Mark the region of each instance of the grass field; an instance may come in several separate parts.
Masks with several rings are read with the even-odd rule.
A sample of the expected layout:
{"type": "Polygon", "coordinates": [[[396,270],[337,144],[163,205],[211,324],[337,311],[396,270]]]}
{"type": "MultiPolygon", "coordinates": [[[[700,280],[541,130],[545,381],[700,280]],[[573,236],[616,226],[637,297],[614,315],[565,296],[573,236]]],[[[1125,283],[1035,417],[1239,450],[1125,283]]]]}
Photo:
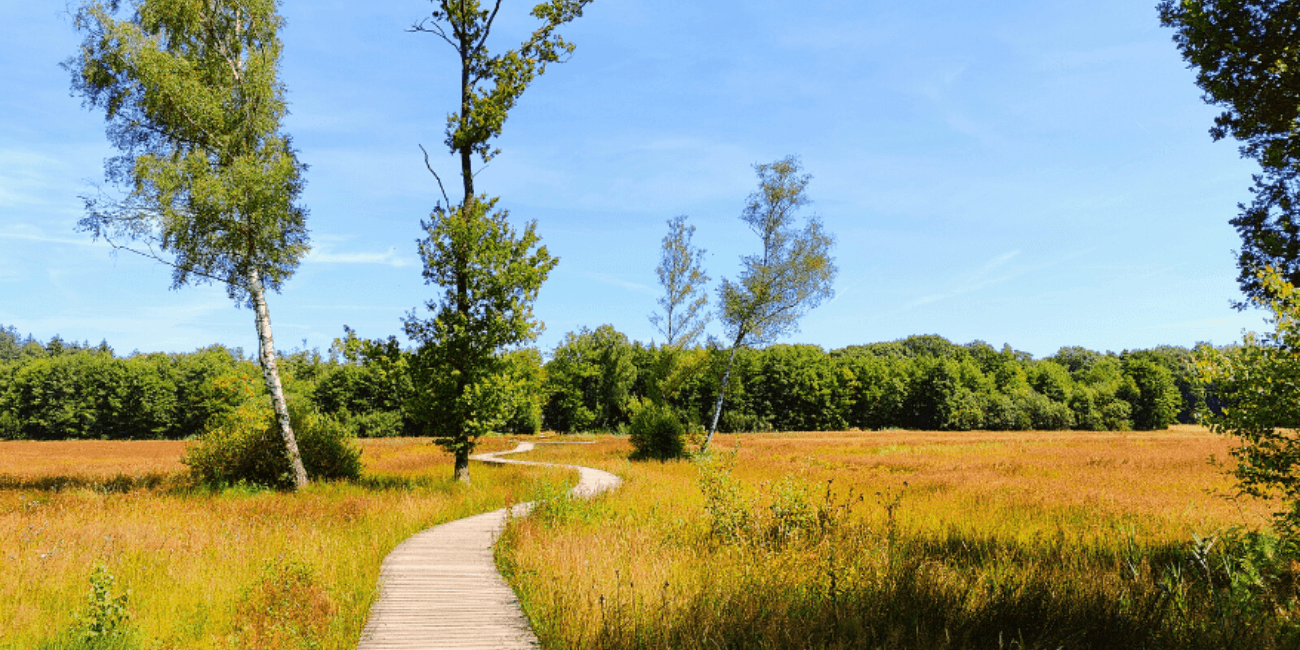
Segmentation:
{"type": "MultiPolygon", "coordinates": [[[[98,582],[109,591],[97,599],[102,611],[123,603],[137,648],[354,648],[373,598],[381,560],[398,542],[426,527],[551,492],[576,479],[567,471],[474,464],[472,487],[451,482],[451,457],[425,439],[362,440],[365,475],[356,483],[314,484],[298,495],[236,488],[217,493],[187,486],[179,462],[184,442],[0,442],[0,648],[71,648],[85,624],[93,592],[90,579],[100,563],[105,569],[98,582]]],[[[488,437],[480,447],[484,451],[513,447],[510,440],[488,437]]]]}
{"type": "Polygon", "coordinates": [[[1267,561],[1267,544],[1232,527],[1266,528],[1274,504],[1229,499],[1233,482],[1223,473],[1231,441],[1191,426],[1168,431],[1105,433],[1070,432],[944,433],[898,431],[721,436],[714,462],[629,463],[627,441],[608,437],[596,446],[539,448],[534,459],[598,466],[626,477],[620,491],[590,503],[554,501],[509,528],[497,556],[548,648],[1294,648],[1296,566],[1267,561]],[[1274,572],[1255,581],[1246,565],[1274,572]]]}

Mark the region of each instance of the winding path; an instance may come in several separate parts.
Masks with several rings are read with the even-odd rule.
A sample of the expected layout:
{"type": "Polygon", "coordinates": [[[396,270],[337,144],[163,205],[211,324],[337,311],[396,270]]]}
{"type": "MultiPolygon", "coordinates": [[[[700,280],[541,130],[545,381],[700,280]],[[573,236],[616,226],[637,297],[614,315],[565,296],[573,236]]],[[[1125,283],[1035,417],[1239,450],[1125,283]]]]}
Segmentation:
{"type": "MultiPolygon", "coordinates": [[[[384,559],[379,580],[380,591],[358,645],[358,650],[509,650],[539,647],[537,639],[528,625],[513,591],[504,581],[495,567],[492,546],[507,517],[507,507],[502,509],[432,527],[405,540],[384,559]]],[[[559,465],[579,470],[580,481],[569,494],[585,498],[618,486],[621,479],[610,473],[585,467],[559,465]]],[[[509,451],[479,454],[470,458],[486,462],[547,466],[554,464],[503,459],[497,456],[532,451],[534,443],[526,442],[509,451]]],[[[533,501],[514,505],[510,516],[524,516],[531,510],[533,501]]]]}

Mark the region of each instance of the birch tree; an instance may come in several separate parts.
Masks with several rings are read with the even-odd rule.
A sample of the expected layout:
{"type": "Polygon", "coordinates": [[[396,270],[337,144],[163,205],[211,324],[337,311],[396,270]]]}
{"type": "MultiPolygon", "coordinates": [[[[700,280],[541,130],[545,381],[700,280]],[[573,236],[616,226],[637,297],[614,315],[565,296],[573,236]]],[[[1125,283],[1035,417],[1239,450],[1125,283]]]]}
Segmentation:
{"type": "Polygon", "coordinates": [[[690,348],[696,344],[711,319],[706,286],[710,279],[703,269],[704,250],[693,245],[694,226],[687,224],[685,214],[668,220],[669,231],[662,240],[660,263],[655,270],[665,294],[657,301],[662,311],[649,315],[650,322],[666,339],[658,352],[652,373],[647,379],[647,389],[652,402],[662,407],[672,398],[685,382],[705,367],[708,358],[706,350],[690,348]]]}
{"type": "Polygon", "coordinates": [[[763,346],[796,331],[802,315],[833,295],[832,283],[838,270],[830,253],[835,241],[816,216],[806,217],[801,228],[797,228],[798,211],[810,203],[805,191],[811,177],[800,173],[802,169],[797,157],[790,156],[772,163],[754,165],[760,184],[758,191],[750,195],[741,218],[761,240],[761,253],[742,257],[742,270],[736,282],[723,278],[719,292],[719,316],[731,345],[708,434],[701,450],[707,450],[716,431],[737,349],[743,346],[763,346]]]}
{"type": "Polygon", "coordinates": [[[458,109],[447,116],[445,144],[459,162],[462,196],[454,205],[425,153],[425,163],[442,190],[443,200],[422,225],[426,235],[420,242],[425,282],[442,288],[442,296],[425,304],[435,316],[421,319],[412,311],[405,320],[406,334],[421,344],[412,373],[419,389],[411,409],[427,431],[455,456],[454,474],[459,481],[470,482],[468,460],[478,437],[502,425],[512,411],[513,395],[520,384],[509,376],[503,355],[507,348],[535,340],[543,326],[533,317],[532,305],[543,282],[557,262],[540,243],[532,221],[516,232],[505,211],[494,210],[497,199],[475,193],[475,158],[485,165],[500,152],[491,143],[501,132],[508,113],[534,79],[550,64],[565,61],[575,49],[554,30],[579,16],[590,0],[549,0],[536,5],[530,14],[542,24],[516,49],[492,56],[486,45],[501,6],[501,0],[486,8],[477,0],[436,0],[430,17],[415,24],[411,31],[436,36],[454,48],[460,62],[458,109]]]}
{"type": "Polygon", "coordinates": [[[657,301],[663,312],[650,314],[649,321],[665,338],[665,347],[688,347],[696,342],[709,322],[707,307],[708,297],[705,287],[709,280],[703,269],[703,258],[706,251],[692,244],[695,227],[686,223],[687,216],[682,215],[669,220],[669,231],[662,241],[661,259],[656,271],[665,295],[657,301]]]}
{"type": "Polygon", "coordinates": [[[121,1],[83,3],[76,15],[75,26],[84,36],[80,53],[63,64],[72,73],[72,87],[88,107],[105,111],[108,139],[121,153],[105,162],[105,181],[125,193],[116,195],[105,192],[85,199],[87,215],[78,226],[115,247],[149,257],[172,267],[172,288],[211,281],[224,283],[230,298],[254,311],[262,370],[297,488],[308,481],[292,428],[279,374],[266,292],[279,291],[309,249],[305,209],[298,204],[305,169],[280,126],[286,111],[283,83],[278,78],[282,45],[277,33],[283,25],[276,0],[134,0],[128,18],[119,18],[121,1]]]}

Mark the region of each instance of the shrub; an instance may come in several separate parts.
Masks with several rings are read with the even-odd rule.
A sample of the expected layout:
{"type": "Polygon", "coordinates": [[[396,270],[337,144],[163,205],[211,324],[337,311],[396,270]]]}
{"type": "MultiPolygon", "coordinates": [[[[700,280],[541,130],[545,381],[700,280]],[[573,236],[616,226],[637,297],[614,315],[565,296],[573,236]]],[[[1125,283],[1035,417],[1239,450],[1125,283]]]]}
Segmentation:
{"type": "Polygon", "coordinates": [[[637,411],[632,418],[629,429],[631,443],[635,449],[633,458],[666,460],[683,457],[685,453],[685,427],[679,418],[670,407],[654,404],[648,404],[637,411]]]}
{"type": "MultiPolygon", "coordinates": [[[[199,439],[189,445],[183,460],[197,481],[210,486],[225,486],[242,482],[281,489],[293,486],[290,466],[272,411],[264,406],[247,403],[231,413],[216,419],[199,439]]],[[[348,429],[335,419],[299,406],[297,401],[291,399],[289,407],[291,422],[308,477],[315,480],[359,478],[361,469],[360,450],[348,429]]]]}

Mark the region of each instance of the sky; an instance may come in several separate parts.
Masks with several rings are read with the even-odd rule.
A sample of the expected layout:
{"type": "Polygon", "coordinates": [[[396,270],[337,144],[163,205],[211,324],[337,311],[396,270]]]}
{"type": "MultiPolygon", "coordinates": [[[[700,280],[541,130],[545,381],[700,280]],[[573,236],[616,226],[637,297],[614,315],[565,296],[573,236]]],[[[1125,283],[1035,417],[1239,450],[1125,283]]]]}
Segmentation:
{"type": "MultiPolygon", "coordinates": [[[[738,276],[741,256],[757,252],[760,243],[739,217],[758,181],[752,166],[796,154],[811,177],[808,208],[836,238],[835,297],[807,313],[786,343],[811,343],[827,349],[934,333],[960,344],[979,340],[1045,357],[1073,345],[1101,351],[1238,342],[1244,330],[1266,330],[1263,311],[1235,311],[1238,237],[1228,222],[1247,198],[1255,163],[1240,159],[1235,141],[1213,142],[1207,132],[1219,110],[1206,104],[1151,3],[1124,0],[973,3],[949,1],[596,0],[560,33],[578,47],[570,61],[549,68],[520,99],[496,144],[502,151],[477,177],[476,188],[499,199],[517,226],[534,219],[543,243],[559,260],[534,305],[545,330],[535,345],[549,353],[572,331],[609,324],[635,341],[663,341],[648,320],[662,294],[655,271],[668,218],[687,214],[713,283],[738,276]]],[[[440,194],[422,159],[421,144],[444,179],[456,183],[457,164],[443,146],[445,115],[456,106],[459,62],[450,46],[433,36],[406,31],[434,7],[418,0],[354,2],[285,0],[282,75],[291,108],[284,125],[309,168],[303,195],[314,249],[269,303],[278,349],[327,348],[347,324],[364,338],[403,337],[402,320],[439,294],[423,281],[415,240],[440,194]]],[[[95,242],[75,226],[112,150],[101,114],[84,108],[58,63],[76,53],[81,40],[63,3],[13,2],[0,39],[0,324],[39,338],[109,343],[117,352],[187,352],[213,343],[256,350],[253,315],[212,284],[172,288],[169,268],[95,242]]],[[[504,0],[489,49],[513,49],[535,25],[526,2],[504,0]]]]}

